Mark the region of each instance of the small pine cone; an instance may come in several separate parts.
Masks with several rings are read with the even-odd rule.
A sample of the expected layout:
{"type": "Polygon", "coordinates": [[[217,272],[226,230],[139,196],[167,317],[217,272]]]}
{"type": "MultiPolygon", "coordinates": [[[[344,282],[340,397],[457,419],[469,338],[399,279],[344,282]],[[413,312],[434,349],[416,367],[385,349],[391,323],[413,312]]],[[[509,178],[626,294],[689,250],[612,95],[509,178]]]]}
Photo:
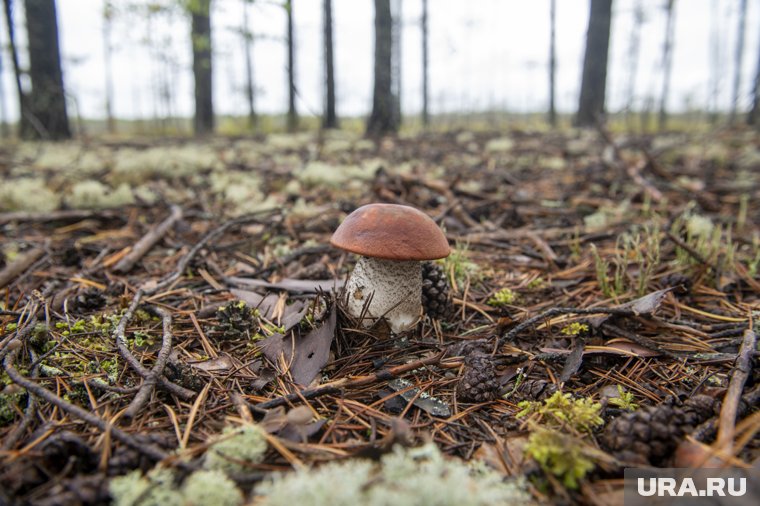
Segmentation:
{"type": "Polygon", "coordinates": [[[464,372],[457,386],[456,394],[458,399],[467,402],[486,402],[495,399],[498,395],[500,389],[500,385],[496,377],[496,372],[493,360],[490,356],[478,353],[474,353],[465,358],[464,372]]]}
{"type": "Polygon", "coordinates": [[[73,300],[69,303],[68,308],[74,312],[79,313],[85,313],[98,310],[105,306],[106,302],[106,299],[102,292],[94,288],[90,288],[76,295],[73,300]]]}
{"type": "Polygon", "coordinates": [[[543,400],[554,394],[557,390],[556,384],[550,382],[542,379],[528,379],[522,383],[518,389],[518,394],[522,400],[539,401],[543,400]]]}
{"type": "Polygon", "coordinates": [[[422,262],[422,302],[425,312],[429,317],[438,319],[444,318],[450,313],[451,307],[451,302],[449,294],[449,285],[442,267],[438,264],[431,262],[422,262]]]}
{"type": "Polygon", "coordinates": [[[221,333],[221,338],[227,340],[238,339],[242,337],[247,338],[257,333],[259,329],[259,323],[252,309],[243,301],[232,301],[218,309],[216,314],[219,324],[214,328],[221,333]]]}
{"type": "Polygon", "coordinates": [[[686,400],[682,405],[678,405],[673,398],[669,398],[660,405],[644,407],[633,412],[623,414],[608,425],[600,439],[601,444],[622,460],[644,464],[663,465],[686,434],[690,433],[700,424],[714,415],[718,409],[716,401],[709,396],[698,395],[686,400]]]}

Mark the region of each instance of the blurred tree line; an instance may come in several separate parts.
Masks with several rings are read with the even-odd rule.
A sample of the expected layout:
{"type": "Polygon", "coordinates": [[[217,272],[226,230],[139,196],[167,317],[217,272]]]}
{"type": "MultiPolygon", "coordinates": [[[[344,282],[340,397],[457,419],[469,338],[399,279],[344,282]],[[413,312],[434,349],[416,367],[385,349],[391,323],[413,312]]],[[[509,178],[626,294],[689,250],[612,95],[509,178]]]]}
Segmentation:
{"type": "MultiPolygon", "coordinates": [[[[58,20],[55,0],[23,0],[29,68],[21,68],[14,21],[16,0],[2,0],[20,114],[19,137],[57,140],[71,137],[58,36],[58,20]]],[[[374,74],[371,112],[366,121],[366,134],[374,136],[397,132],[401,122],[400,102],[401,84],[400,0],[372,0],[374,5],[374,74]]],[[[195,110],[193,121],[194,134],[200,136],[212,134],[215,130],[213,91],[214,52],[211,21],[215,0],[166,0],[142,3],[149,16],[161,10],[174,9],[186,17],[191,36],[195,110]]],[[[592,126],[604,120],[609,46],[612,18],[612,0],[590,0],[579,100],[573,123],[577,126],[592,126]]],[[[336,108],[333,13],[332,0],[321,0],[324,85],[324,103],[321,124],[323,128],[338,128],[336,108]]],[[[289,132],[299,128],[299,115],[296,107],[297,87],[293,14],[300,0],[268,1],[282,6],[287,60],[288,99],[286,123],[289,132]]],[[[666,108],[669,90],[674,40],[673,35],[676,0],[663,0],[663,11],[667,21],[662,56],[662,87],[660,95],[658,120],[660,128],[665,129],[668,116],[666,108]]],[[[243,18],[240,33],[244,40],[245,82],[249,125],[255,129],[258,122],[252,59],[253,32],[250,28],[250,7],[261,0],[243,0],[243,18]]],[[[103,27],[107,125],[111,132],[115,129],[111,67],[111,28],[115,12],[113,0],[104,0],[103,27]]],[[[421,2],[422,60],[422,121],[426,127],[430,121],[429,102],[429,39],[428,0],[406,0],[421,2]]],[[[740,0],[738,19],[732,103],[729,120],[736,122],[744,47],[747,0],[740,0]]],[[[548,0],[550,4],[549,88],[548,121],[556,126],[556,0],[548,0]]],[[[627,111],[631,111],[640,40],[639,34],[644,17],[641,0],[636,0],[628,54],[631,75],[627,92],[627,111]]],[[[746,117],[748,124],[760,124],[760,47],[753,84],[752,106],[746,117]]]]}

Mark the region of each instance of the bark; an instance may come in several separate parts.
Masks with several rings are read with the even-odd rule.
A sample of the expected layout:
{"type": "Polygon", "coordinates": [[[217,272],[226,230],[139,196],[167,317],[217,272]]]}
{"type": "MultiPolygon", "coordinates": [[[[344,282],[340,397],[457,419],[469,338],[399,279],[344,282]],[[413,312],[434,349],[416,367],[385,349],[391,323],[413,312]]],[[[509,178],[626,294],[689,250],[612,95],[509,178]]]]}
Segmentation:
{"type": "Polygon", "coordinates": [[[589,22],[587,34],[578,112],[575,121],[576,126],[592,126],[603,116],[605,107],[607,67],[612,5],[612,0],[591,0],[589,22]]]}
{"type": "Polygon", "coordinates": [[[668,0],[666,6],[666,13],[667,17],[666,28],[665,41],[663,49],[663,57],[662,61],[663,69],[663,80],[658,120],[659,130],[665,130],[667,121],[667,114],[666,110],[670,84],[670,79],[672,67],[672,54],[674,21],[674,8],[675,0],[668,0]]]}
{"type": "Polygon", "coordinates": [[[393,104],[394,120],[397,125],[401,124],[402,75],[401,66],[401,54],[402,10],[402,0],[394,0],[391,8],[392,16],[391,38],[392,42],[391,51],[391,71],[393,104]]]}
{"type": "Polygon", "coordinates": [[[112,51],[111,36],[112,20],[114,12],[111,1],[106,0],[102,14],[103,18],[103,22],[102,33],[104,49],[104,67],[105,89],[105,103],[107,123],[107,131],[111,134],[115,133],[116,129],[113,111],[113,90],[112,67],[112,51]]]}
{"type": "Polygon", "coordinates": [[[391,57],[392,35],[392,21],[390,5],[390,0],[374,0],[375,12],[375,43],[374,66],[373,105],[367,125],[367,135],[374,136],[397,132],[398,125],[394,111],[394,102],[391,87],[391,57]]]}
{"type": "Polygon", "coordinates": [[[430,119],[429,114],[429,59],[428,36],[428,0],[422,0],[422,69],[423,73],[422,100],[422,121],[424,126],[427,127],[430,119]]]}
{"type": "MultiPolygon", "coordinates": [[[[7,113],[5,97],[5,90],[3,85],[3,81],[4,80],[0,79],[0,137],[5,138],[9,137],[8,123],[7,118],[7,113]]],[[[3,66],[2,53],[0,50],[0,76],[4,75],[3,74],[3,66]]]]}
{"type": "Polygon", "coordinates": [[[45,138],[53,140],[69,139],[71,135],[65,101],[65,94],[58,37],[58,27],[55,0],[25,0],[26,22],[30,63],[29,73],[32,89],[27,101],[28,110],[35,128],[26,130],[22,129],[22,135],[29,138],[45,138]]]}
{"type": "Polygon", "coordinates": [[[555,128],[557,122],[557,118],[555,101],[556,93],[556,0],[550,0],[550,43],[549,66],[549,108],[548,117],[550,125],[555,128]]]}
{"type": "Polygon", "coordinates": [[[641,0],[637,0],[636,6],[634,10],[634,23],[631,32],[628,50],[629,70],[629,74],[626,95],[626,110],[625,115],[629,130],[633,125],[633,112],[635,96],[636,91],[635,86],[638,68],[640,49],[640,39],[641,29],[644,19],[644,14],[641,0]]]}
{"type": "Polygon", "coordinates": [[[741,85],[741,70],[743,57],[747,6],[747,0],[741,0],[739,16],[738,22],[736,50],[735,55],[735,65],[732,92],[732,101],[730,115],[730,123],[733,124],[736,120],[740,89],[741,85]]]}
{"type": "Polygon", "coordinates": [[[752,106],[747,117],[747,123],[756,126],[760,126],[760,47],[758,47],[758,58],[755,76],[754,79],[752,106]]]}
{"type": "Polygon", "coordinates": [[[323,128],[337,128],[338,124],[335,107],[335,86],[333,49],[334,51],[333,31],[332,0],[323,0],[323,25],[325,74],[325,85],[326,89],[324,117],[323,120],[323,128]]]}
{"type": "Polygon", "coordinates": [[[285,6],[287,14],[287,42],[288,62],[287,71],[288,77],[289,97],[287,119],[287,128],[288,132],[295,132],[298,127],[298,119],[295,102],[296,89],[295,84],[294,37],[293,18],[293,0],[288,0],[285,6]]]}
{"type": "Polygon", "coordinates": [[[254,40],[252,31],[249,28],[249,22],[248,13],[250,0],[245,0],[243,6],[243,22],[242,33],[244,41],[245,70],[246,76],[246,87],[245,92],[248,105],[248,111],[249,127],[254,130],[258,127],[258,119],[255,107],[255,95],[254,91],[255,87],[253,76],[252,47],[254,40]]]}
{"type": "Polygon", "coordinates": [[[195,135],[205,135],[213,133],[214,127],[212,72],[211,20],[210,15],[211,0],[192,0],[190,7],[192,22],[191,35],[193,54],[193,72],[195,84],[195,102],[194,131],[195,135]]]}

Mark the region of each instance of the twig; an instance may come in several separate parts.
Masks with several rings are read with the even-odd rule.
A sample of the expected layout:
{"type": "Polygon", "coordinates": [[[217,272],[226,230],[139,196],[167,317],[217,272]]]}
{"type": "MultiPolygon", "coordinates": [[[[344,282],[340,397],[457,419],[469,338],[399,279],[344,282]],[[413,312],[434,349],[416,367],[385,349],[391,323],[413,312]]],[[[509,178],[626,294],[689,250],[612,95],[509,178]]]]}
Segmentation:
{"type": "Polygon", "coordinates": [[[162,345],[153,368],[143,382],[140,388],[123,415],[125,418],[133,418],[144,406],[148,401],[157,383],[162,375],[171,351],[172,341],[173,337],[171,329],[172,319],[171,314],[159,308],[152,309],[161,316],[163,323],[163,334],[162,345]]]}
{"type": "Polygon", "coordinates": [[[169,455],[155,445],[142,443],[132,436],[107,422],[98,416],[66,401],[35,382],[23,376],[13,367],[12,363],[18,348],[11,351],[5,358],[3,364],[5,370],[11,380],[31,393],[41,398],[70,415],[82,420],[104,432],[109,432],[113,438],[155,460],[163,460],[169,455]]]}
{"type": "Polygon", "coordinates": [[[498,344],[500,346],[514,339],[517,335],[537,322],[559,315],[570,314],[606,314],[620,316],[634,316],[638,314],[633,310],[629,308],[607,308],[603,307],[595,308],[570,308],[561,307],[549,309],[519,324],[499,339],[498,344]]]}
{"type": "Polygon", "coordinates": [[[181,208],[177,206],[172,206],[170,214],[165,220],[151,229],[135,244],[130,253],[125,256],[114,266],[113,271],[120,273],[125,273],[131,270],[138,261],[160,240],[161,240],[168,231],[178,220],[182,218],[183,213],[181,208]]]}
{"type": "Polygon", "coordinates": [[[41,247],[35,247],[24,253],[0,271],[0,289],[10,283],[13,279],[22,274],[40,258],[44,255],[45,249],[41,247]]]}
{"type": "Polygon", "coordinates": [[[699,263],[706,266],[715,268],[711,263],[710,263],[698,252],[684,241],[679,238],[669,231],[665,231],[666,237],[686,252],[699,263]]]}
{"type": "Polygon", "coordinates": [[[152,287],[144,289],[144,293],[148,295],[154,294],[169,286],[177,280],[185,271],[189,263],[202,248],[209,242],[225,233],[231,227],[257,220],[262,214],[271,213],[271,210],[265,210],[229,220],[213,230],[209,232],[192,247],[179,261],[174,271],[152,287]]]}
{"type": "Polygon", "coordinates": [[[733,441],[737,412],[743,389],[752,369],[751,363],[757,342],[757,334],[749,327],[745,332],[733,372],[720,410],[718,433],[715,446],[719,450],[728,451],[733,441]]]}
{"type": "Polygon", "coordinates": [[[445,356],[444,351],[430,357],[380,371],[374,374],[348,379],[339,380],[316,388],[309,388],[249,406],[254,412],[263,413],[267,410],[301,400],[307,400],[326,395],[338,394],[342,389],[369,385],[379,381],[384,381],[392,379],[403,373],[428,365],[438,363],[445,356]]]}
{"type": "MultiPolygon", "coordinates": [[[[114,332],[114,337],[121,356],[127,363],[145,379],[151,375],[151,371],[145,368],[134,356],[130,351],[127,345],[127,340],[125,335],[126,327],[131,319],[140,303],[144,293],[142,289],[138,289],[130,305],[122,317],[114,332]]],[[[161,375],[158,380],[160,386],[185,400],[193,399],[196,393],[170,381],[161,375]]]]}
{"type": "Polygon", "coordinates": [[[116,212],[112,210],[102,210],[98,211],[86,210],[59,210],[47,213],[21,212],[14,212],[0,213],[0,224],[11,222],[40,222],[55,221],[78,220],[89,218],[113,218],[117,216],[116,212]]]}

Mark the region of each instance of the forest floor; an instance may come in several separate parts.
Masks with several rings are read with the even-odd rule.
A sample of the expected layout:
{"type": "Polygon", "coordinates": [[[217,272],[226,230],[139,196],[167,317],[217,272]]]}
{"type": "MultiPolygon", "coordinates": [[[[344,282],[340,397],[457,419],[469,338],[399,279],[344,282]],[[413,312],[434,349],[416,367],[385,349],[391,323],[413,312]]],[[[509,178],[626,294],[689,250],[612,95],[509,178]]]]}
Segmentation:
{"type": "MultiPolygon", "coordinates": [[[[758,466],[760,455],[756,319],[760,313],[760,136],[748,129],[687,135],[625,136],[598,131],[430,134],[373,141],[339,133],[198,141],[179,140],[8,145],[0,148],[0,360],[0,503],[101,504],[120,493],[118,504],[168,504],[189,491],[197,468],[220,470],[235,482],[225,505],[246,498],[262,504],[320,504],[313,485],[277,490],[280,470],[310,476],[308,470],[359,457],[375,463],[353,486],[323,474],[328,496],[366,500],[375,483],[412,497],[445,485],[403,484],[410,476],[391,472],[389,456],[434,443],[449,462],[466,461],[473,484],[495,474],[499,479],[471,490],[464,504],[480,504],[515,493],[523,502],[622,504],[623,467],[758,466]],[[424,211],[443,227],[454,252],[431,271],[444,275],[450,287],[445,309],[398,337],[384,327],[358,328],[332,290],[346,279],[356,257],[328,245],[331,234],[349,211],[372,201],[408,204],[424,211]],[[126,481],[113,479],[136,469],[149,474],[126,481]]],[[[430,450],[409,469],[445,483],[452,472],[430,450]]]]}

